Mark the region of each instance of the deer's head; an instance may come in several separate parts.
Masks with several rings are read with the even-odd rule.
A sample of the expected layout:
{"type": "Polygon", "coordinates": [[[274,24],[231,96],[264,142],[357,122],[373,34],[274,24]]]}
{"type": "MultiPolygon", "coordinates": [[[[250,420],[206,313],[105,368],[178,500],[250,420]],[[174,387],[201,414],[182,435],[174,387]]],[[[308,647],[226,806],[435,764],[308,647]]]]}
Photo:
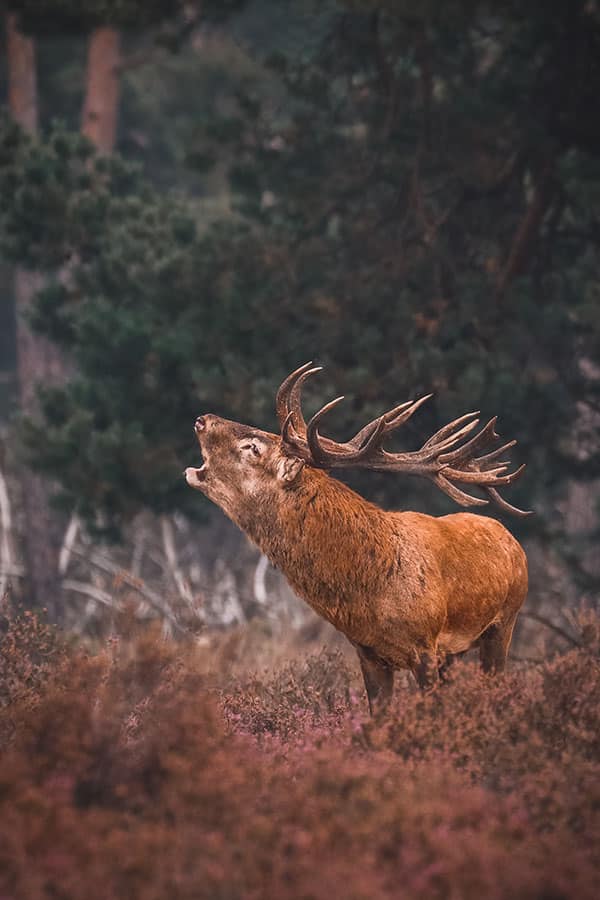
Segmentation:
{"type": "Polygon", "coordinates": [[[510,484],[522,474],[524,466],[507,474],[509,463],[500,459],[516,442],[512,441],[481,456],[477,454],[497,439],[494,418],[467,440],[479,423],[477,412],[467,414],[440,428],[419,450],[393,454],[382,448],[385,437],[406,422],[431,395],[401,404],[368,423],[350,441],[339,443],[320,435],[319,425],[323,416],[344,398],[340,397],[324,405],[307,423],[301,410],[301,393],[304,380],[320,370],[307,363],[288,376],[279,388],[276,399],[276,409],[281,431],[277,435],[208,414],[197,417],[195,429],[205,463],[199,468],[189,468],[184,472],[188,484],[204,493],[234,520],[246,519],[256,502],[271,501],[295,488],[301,480],[304,466],[325,469],[358,467],[409,473],[427,477],[461,506],[487,505],[491,499],[505,511],[518,515],[529,514],[507,503],[497,491],[497,487],[510,484]],[[457,487],[456,482],[483,488],[489,499],[474,496],[457,487]]]}
{"type": "Polygon", "coordinates": [[[304,465],[304,460],[290,453],[277,435],[206,413],[198,418],[195,424],[195,432],[202,452],[203,464],[200,468],[186,468],[185,475],[188,485],[201,491],[235,520],[239,520],[244,507],[260,501],[272,499],[280,492],[287,490],[296,482],[304,465]]]}

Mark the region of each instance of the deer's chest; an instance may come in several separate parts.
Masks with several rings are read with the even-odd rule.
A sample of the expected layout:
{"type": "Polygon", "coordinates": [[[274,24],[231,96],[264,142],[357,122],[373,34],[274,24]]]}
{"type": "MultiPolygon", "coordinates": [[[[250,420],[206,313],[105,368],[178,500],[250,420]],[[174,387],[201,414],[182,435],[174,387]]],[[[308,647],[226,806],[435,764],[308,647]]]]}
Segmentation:
{"type": "Polygon", "coordinates": [[[350,591],[347,585],[307,578],[300,578],[296,580],[289,579],[292,586],[302,599],[320,615],[348,637],[353,642],[364,643],[371,639],[374,632],[373,611],[362,593],[350,591]]]}

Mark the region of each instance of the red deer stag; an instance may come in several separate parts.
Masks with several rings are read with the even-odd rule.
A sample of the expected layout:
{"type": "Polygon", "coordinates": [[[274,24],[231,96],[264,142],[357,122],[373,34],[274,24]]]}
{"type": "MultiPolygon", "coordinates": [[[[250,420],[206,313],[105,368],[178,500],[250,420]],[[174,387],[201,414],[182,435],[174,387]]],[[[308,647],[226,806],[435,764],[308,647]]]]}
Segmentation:
{"type": "Polygon", "coordinates": [[[478,645],[483,669],[491,674],[504,668],[515,621],[527,594],[527,561],[521,546],[502,524],[493,519],[464,512],[438,517],[412,512],[385,512],[327,473],[328,469],[357,467],[426,476],[461,506],[482,506],[490,501],[465,493],[456,483],[478,486],[503,510],[520,516],[529,514],[508,504],[496,490],[517,480],[525,466],[507,474],[508,463],[500,460],[516,441],[477,456],[497,439],[495,418],[467,440],[480,423],[476,413],[469,413],[442,427],[415,452],[390,453],[381,446],[388,435],[404,424],[431,395],[404,403],[370,422],[345,444],[320,435],[320,422],[343,398],[330,401],[306,423],[301,410],[301,388],[306,379],[319,370],[307,363],[286,378],[279,389],[275,403],[281,431],[279,436],[209,414],[198,417],[194,426],[204,460],[202,467],[185,469],[186,481],[218,505],[286,576],[293,589],[313,608],[347,636],[358,652],[371,712],[385,708],[392,694],[394,669],[411,669],[420,687],[432,687],[455,655],[478,645]]]}

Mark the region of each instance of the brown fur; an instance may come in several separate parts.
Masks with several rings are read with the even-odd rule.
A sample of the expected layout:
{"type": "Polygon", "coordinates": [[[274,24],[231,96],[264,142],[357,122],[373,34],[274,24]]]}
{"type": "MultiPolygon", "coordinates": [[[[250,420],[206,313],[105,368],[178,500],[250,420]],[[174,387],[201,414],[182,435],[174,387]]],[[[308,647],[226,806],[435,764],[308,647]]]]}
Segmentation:
{"type": "Polygon", "coordinates": [[[384,706],[391,696],[394,669],[410,669],[424,688],[433,685],[449,656],[479,645],[482,664],[490,673],[503,669],[514,624],[527,592],[527,561],[521,546],[498,520],[463,512],[438,518],[414,512],[385,512],[324,472],[291,459],[277,436],[209,415],[199,439],[207,462],[206,470],[186,469],[187,481],[218,504],[284,574],[297,594],[345,635],[357,648],[371,708],[384,706]]]}

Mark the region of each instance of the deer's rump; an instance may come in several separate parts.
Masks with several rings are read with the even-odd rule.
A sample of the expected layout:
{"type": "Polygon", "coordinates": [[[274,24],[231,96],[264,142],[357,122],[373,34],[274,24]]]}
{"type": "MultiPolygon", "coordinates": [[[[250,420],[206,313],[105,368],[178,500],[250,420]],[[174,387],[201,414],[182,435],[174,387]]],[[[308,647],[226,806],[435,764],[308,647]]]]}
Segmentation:
{"type": "Polygon", "coordinates": [[[373,642],[406,646],[407,652],[413,635],[419,635],[421,644],[444,653],[457,653],[468,649],[490,625],[508,623],[515,618],[527,594],[527,564],[524,552],[514,537],[496,520],[467,513],[459,513],[440,518],[409,512],[392,514],[399,553],[397,569],[379,600],[372,607],[376,614],[373,642]]]}

